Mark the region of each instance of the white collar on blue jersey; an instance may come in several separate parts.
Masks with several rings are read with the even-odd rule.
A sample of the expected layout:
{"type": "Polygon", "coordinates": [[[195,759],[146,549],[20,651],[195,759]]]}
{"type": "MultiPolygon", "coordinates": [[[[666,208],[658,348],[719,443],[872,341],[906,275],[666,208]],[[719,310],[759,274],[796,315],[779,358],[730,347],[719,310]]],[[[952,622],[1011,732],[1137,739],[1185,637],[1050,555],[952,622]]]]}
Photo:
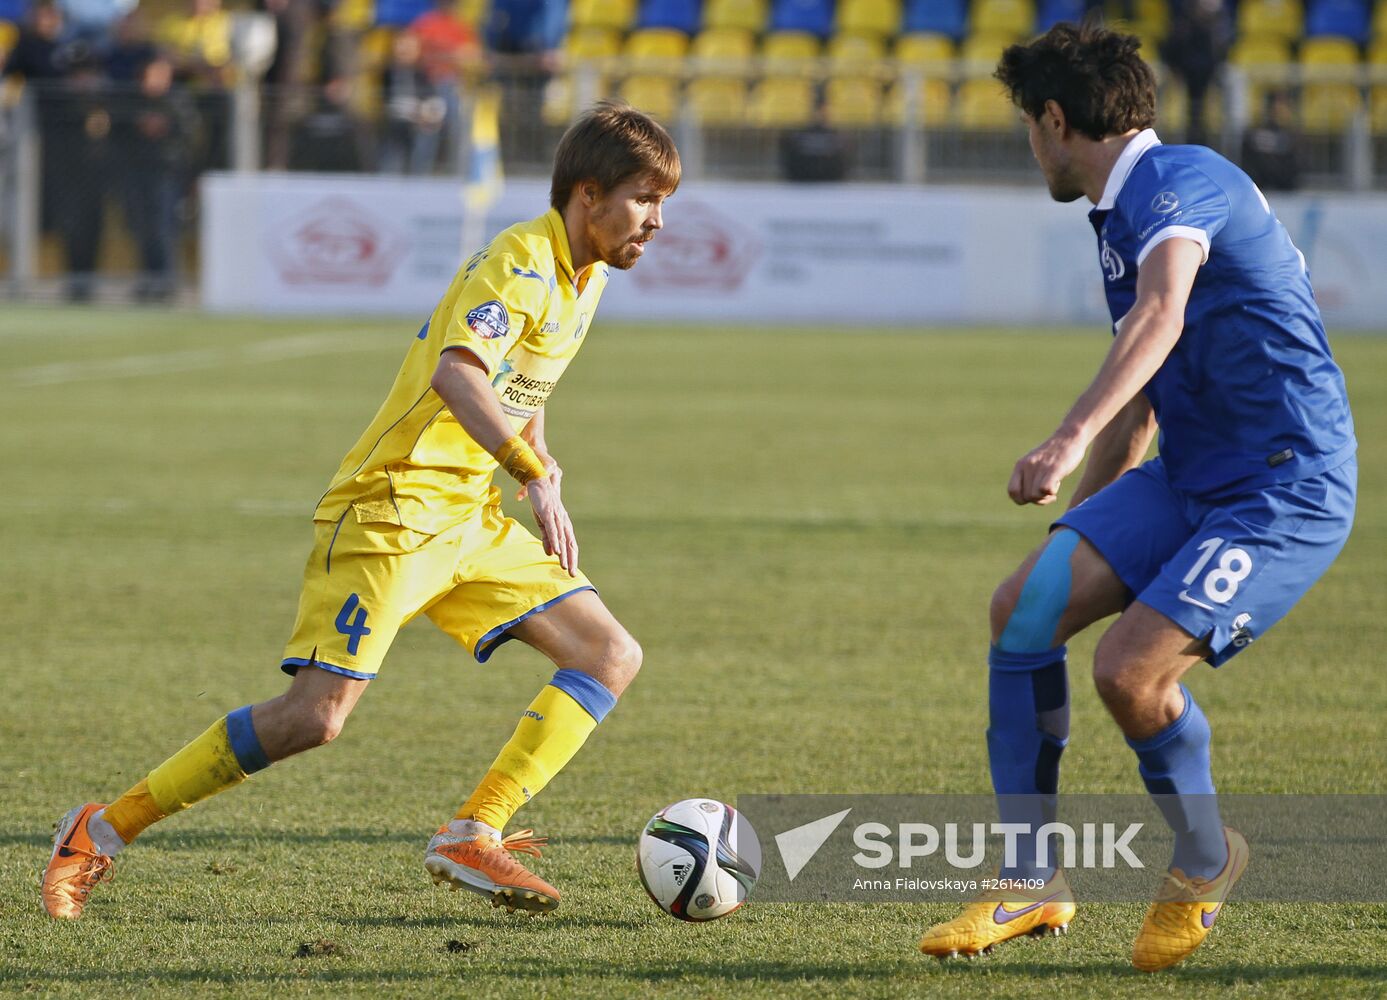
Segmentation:
{"type": "Polygon", "coordinates": [[[1152,128],[1148,128],[1139,132],[1130,139],[1115,162],[1107,179],[1101,199],[1094,210],[1112,210],[1116,199],[1138,159],[1150,148],[1162,143],[1152,128]]]}

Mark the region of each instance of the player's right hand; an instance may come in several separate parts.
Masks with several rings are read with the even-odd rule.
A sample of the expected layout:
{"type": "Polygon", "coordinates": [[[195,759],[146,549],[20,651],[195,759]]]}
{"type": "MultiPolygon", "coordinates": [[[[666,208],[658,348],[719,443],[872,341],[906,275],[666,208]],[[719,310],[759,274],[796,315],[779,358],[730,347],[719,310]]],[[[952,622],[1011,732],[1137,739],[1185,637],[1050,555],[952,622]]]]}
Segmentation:
{"type": "Polygon", "coordinates": [[[1061,482],[1082,463],[1087,446],[1080,438],[1060,431],[1017,461],[1008,485],[1008,495],[1018,505],[1030,504],[1045,505],[1055,502],[1061,482]]]}
{"type": "Polygon", "coordinates": [[[527,486],[527,494],[546,553],[557,557],[561,565],[572,576],[576,576],[578,563],[578,545],[571,520],[561,501],[558,482],[553,476],[531,481],[527,486]]]}

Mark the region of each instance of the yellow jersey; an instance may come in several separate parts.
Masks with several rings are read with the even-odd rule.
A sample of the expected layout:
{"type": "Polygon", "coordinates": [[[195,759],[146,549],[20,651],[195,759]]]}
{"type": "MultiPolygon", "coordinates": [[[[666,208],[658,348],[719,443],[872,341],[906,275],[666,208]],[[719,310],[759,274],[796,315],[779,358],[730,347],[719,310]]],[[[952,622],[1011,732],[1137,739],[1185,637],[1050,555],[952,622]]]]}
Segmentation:
{"type": "Polygon", "coordinates": [[[539,218],[509,227],[463,265],[425,326],[418,333],[381,408],[343,462],[313,514],[316,521],[337,521],[351,507],[358,521],[392,523],[433,535],[460,521],[488,500],[496,460],[468,435],[430,385],[440,355],[450,349],[468,349],[485,365],[497,397],[517,434],[545,404],[557,382],[581,346],[610,272],[600,261],[576,274],[562,216],[552,209],[539,218]]]}

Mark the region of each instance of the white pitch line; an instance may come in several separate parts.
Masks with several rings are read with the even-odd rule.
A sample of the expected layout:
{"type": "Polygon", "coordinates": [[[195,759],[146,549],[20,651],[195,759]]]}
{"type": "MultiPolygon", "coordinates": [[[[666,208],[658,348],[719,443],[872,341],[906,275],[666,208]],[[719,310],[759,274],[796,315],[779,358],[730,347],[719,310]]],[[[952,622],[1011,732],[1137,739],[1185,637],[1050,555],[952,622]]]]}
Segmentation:
{"type": "MultiPolygon", "coordinates": [[[[313,333],[275,338],[232,347],[198,348],[152,354],[131,355],[114,358],[55,363],[10,370],[5,379],[12,386],[33,387],[138,377],[240,365],[272,362],[338,352],[366,351],[391,346],[388,336],[377,334],[313,333]]],[[[399,341],[400,350],[405,350],[404,341],[399,341]]]]}

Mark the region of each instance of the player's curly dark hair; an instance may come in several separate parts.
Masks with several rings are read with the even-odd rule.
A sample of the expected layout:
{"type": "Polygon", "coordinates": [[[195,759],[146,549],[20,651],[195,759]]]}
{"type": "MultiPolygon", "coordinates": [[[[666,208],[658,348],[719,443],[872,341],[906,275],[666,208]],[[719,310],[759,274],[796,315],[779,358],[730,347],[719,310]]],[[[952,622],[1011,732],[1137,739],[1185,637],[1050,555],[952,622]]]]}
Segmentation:
{"type": "Polygon", "coordinates": [[[551,184],[551,205],[561,211],[566,207],[574,186],[585,180],[595,180],[605,192],[638,175],[650,174],[657,186],[669,193],[677,189],[681,175],[680,159],[670,134],[650,116],[619,100],[600,100],[577,119],[562,136],[556,153],[551,184]]]}
{"type": "Polygon", "coordinates": [[[1088,21],[1082,24],[1060,23],[1031,41],[1010,46],[1003,53],[995,74],[1016,106],[1034,119],[1042,116],[1047,100],[1055,100],[1065,113],[1069,125],[1082,134],[1094,140],[1152,126],[1156,112],[1155,74],[1138,53],[1140,39],[1104,28],[1096,22],[1088,21]]]}

